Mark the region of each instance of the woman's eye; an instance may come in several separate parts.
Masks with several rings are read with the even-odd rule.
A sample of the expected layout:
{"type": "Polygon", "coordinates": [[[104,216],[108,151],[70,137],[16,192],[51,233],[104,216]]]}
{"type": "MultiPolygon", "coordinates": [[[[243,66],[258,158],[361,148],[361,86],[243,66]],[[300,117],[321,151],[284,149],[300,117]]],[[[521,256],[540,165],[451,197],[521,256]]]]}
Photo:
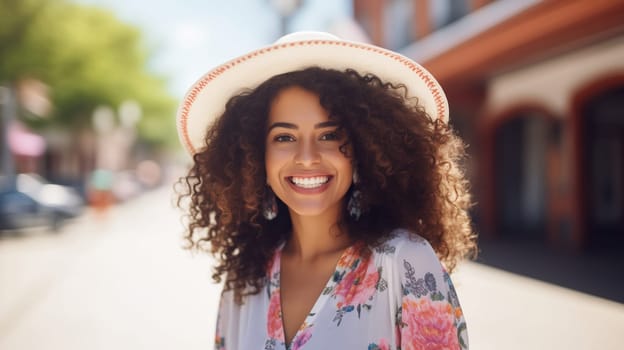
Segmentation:
{"type": "Polygon", "coordinates": [[[274,136],[274,141],[279,142],[289,142],[294,141],[294,137],[293,137],[289,135],[279,135],[275,137],[274,136]]]}
{"type": "Polygon", "coordinates": [[[323,134],[320,139],[324,141],[331,141],[340,140],[341,138],[338,132],[330,132],[323,134]]]}

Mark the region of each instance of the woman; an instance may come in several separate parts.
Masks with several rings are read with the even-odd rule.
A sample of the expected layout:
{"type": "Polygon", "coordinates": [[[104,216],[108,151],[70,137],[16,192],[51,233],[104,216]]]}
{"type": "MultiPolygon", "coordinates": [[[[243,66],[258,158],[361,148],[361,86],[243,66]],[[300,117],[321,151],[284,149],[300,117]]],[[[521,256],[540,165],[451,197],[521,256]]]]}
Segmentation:
{"type": "Polygon", "coordinates": [[[416,63],[395,53],[370,45],[344,41],[325,33],[298,32],[285,37],[273,45],[238,58],[211,71],[192,87],[178,113],[178,128],[182,142],[193,156],[194,165],[183,181],[190,199],[188,241],[192,247],[209,247],[219,260],[212,278],[225,282],[219,310],[215,349],[464,349],[468,347],[465,319],[447,271],[476,248],[467,213],[470,204],[467,185],[457,164],[464,155],[463,146],[447,124],[448,108],[444,94],[433,77],[416,63]]]}

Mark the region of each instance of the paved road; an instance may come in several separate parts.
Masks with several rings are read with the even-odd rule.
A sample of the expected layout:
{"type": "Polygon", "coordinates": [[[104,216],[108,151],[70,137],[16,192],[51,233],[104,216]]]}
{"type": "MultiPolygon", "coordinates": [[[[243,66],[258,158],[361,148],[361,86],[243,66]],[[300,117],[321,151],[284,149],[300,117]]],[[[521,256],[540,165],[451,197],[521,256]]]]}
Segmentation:
{"type": "MultiPolygon", "coordinates": [[[[179,215],[171,206],[171,195],[167,189],[161,189],[113,209],[105,220],[90,214],[69,225],[57,235],[42,231],[0,239],[0,349],[12,350],[57,349],[211,349],[217,300],[220,287],[211,283],[209,278],[211,259],[202,255],[194,256],[181,248],[179,215]]],[[[474,263],[464,263],[453,276],[468,321],[471,349],[621,349],[620,335],[624,327],[624,305],[558,287],[474,263]]]]}

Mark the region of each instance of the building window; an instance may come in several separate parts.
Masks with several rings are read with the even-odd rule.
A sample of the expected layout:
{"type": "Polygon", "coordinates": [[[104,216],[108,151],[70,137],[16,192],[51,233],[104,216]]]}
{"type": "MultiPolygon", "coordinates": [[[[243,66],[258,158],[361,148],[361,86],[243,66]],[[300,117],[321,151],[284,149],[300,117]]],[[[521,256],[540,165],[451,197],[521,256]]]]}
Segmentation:
{"type": "Polygon", "coordinates": [[[470,0],[429,0],[430,15],[432,19],[433,26],[436,30],[448,25],[467,15],[470,11],[470,0]]]}

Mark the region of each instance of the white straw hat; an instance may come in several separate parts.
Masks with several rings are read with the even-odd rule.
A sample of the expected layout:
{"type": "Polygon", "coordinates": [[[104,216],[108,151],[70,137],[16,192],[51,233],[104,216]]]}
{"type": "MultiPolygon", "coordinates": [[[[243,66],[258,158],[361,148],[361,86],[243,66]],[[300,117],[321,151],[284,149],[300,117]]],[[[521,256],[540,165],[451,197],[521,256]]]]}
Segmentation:
{"type": "Polygon", "coordinates": [[[374,45],[344,40],[328,33],[320,32],[295,32],[281,38],[273,44],[231,60],[213,69],[204,75],[189,89],[177,112],[177,128],[181,142],[192,156],[203,148],[205,134],[209,125],[224,112],[226,102],[233,96],[245,89],[254,88],[275,75],[315,66],[340,70],[351,68],[362,74],[372,73],[387,82],[404,84],[407,88],[409,97],[417,97],[420,104],[431,118],[448,122],[448,102],[442,89],[434,77],[419,64],[400,54],[374,45]]]}

